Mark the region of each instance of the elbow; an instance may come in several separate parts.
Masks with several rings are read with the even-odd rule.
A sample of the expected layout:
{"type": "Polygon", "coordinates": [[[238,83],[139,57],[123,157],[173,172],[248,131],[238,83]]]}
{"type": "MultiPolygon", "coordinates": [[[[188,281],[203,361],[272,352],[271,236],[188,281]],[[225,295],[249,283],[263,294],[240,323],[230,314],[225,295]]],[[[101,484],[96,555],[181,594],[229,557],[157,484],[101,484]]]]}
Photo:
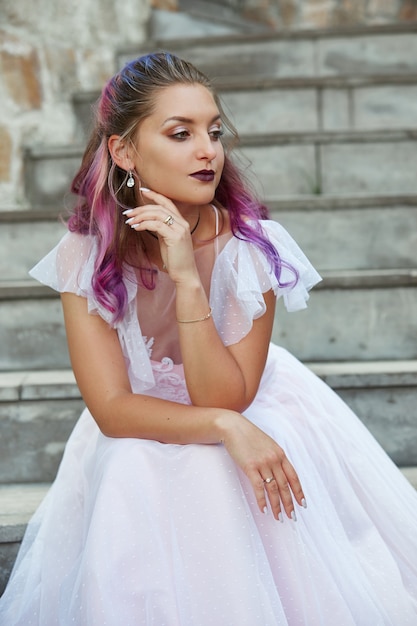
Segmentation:
{"type": "Polygon", "coordinates": [[[87,404],[88,409],[102,434],[107,437],[112,438],[119,438],[128,436],[125,421],[122,417],[124,413],[123,400],[128,394],[123,393],[111,399],[107,398],[105,401],[87,404]]]}

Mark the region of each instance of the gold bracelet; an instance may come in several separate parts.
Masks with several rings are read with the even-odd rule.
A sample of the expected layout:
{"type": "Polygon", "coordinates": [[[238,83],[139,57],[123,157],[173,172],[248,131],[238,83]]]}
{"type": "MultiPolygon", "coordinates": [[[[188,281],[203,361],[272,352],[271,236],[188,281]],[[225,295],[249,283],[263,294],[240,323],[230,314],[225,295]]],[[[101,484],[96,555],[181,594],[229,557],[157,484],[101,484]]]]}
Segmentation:
{"type": "Polygon", "coordinates": [[[195,319],[189,320],[178,320],[177,318],[177,322],[183,324],[193,323],[200,322],[207,320],[212,316],[212,309],[210,308],[209,312],[203,317],[195,319]]]}

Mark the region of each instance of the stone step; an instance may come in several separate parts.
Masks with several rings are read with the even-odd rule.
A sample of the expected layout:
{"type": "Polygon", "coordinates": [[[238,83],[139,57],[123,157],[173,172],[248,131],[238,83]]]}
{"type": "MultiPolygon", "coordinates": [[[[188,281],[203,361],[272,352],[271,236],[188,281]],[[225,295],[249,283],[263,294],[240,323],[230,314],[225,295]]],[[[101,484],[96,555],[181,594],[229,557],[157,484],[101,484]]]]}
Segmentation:
{"type": "MultiPolygon", "coordinates": [[[[274,341],[287,348],[302,360],[325,361],[407,359],[417,359],[417,271],[413,269],[398,270],[357,270],[330,272],[323,272],[324,280],[314,291],[307,309],[296,314],[288,314],[281,303],[277,306],[274,341]]],[[[0,344],[2,348],[0,356],[0,371],[27,369],[61,369],[69,366],[69,361],[59,299],[53,291],[31,280],[4,282],[0,284],[0,344]]]]}
{"type": "Polygon", "coordinates": [[[50,210],[30,209],[24,210],[18,209],[4,211],[0,211],[0,275],[5,280],[16,280],[28,278],[28,271],[48,252],[56,245],[60,238],[67,230],[57,211],[50,210]]]}
{"type": "MultiPolygon", "coordinates": [[[[377,269],[414,268],[416,264],[417,234],[417,195],[392,197],[388,196],[317,196],[279,199],[271,198],[266,201],[271,211],[271,216],[282,224],[292,235],[306,253],[314,265],[321,270],[377,269]]],[[[30,268],[57,244],[66,229],[57,211],[28,209],[0,211],[0,276],[10,281],[26,279],[30,268]]]]}
{"type": "Polygon", "coordinates": [[[317,196],[313,197],[293,199],[289,198],[276,200],[270,198],[267,202],[272,217],[282,224],[290,233],[305,252],[315,267],[322,271],[372,269],[416,268],[417,234],[417,196],[394,197],[390,196],[317,196]]]}
{"type": "Polygon", "coordinates": [[[148,41],[144,47],[128,48],[120,52],[118,63],[120,67],[140,54],[160,50],[167,50],[180,55],[192,62],[210,76],[234,79],[249,76],[267,77],[328,76],[347,75],[404,74],[417,72],[417,24],[410,22],[403,25],[386,25],[326,30],[308,30],[252,35],[231,35],[221,36],[148,41]]]}
{"type": "MultiPolygon", "coordinates": [[[[244,168],[248,168],[256,187],[263,196],[331,195],[344,194],[417,194],[417,178],[413,167],[417,157],[417,128],[390,131],[282,133],[259,134],[242,136],[240,160],[244,168]]],[[[82,146],[56,146],[52,147],[31,147],[26,150],[25,163],[25,177],[26,195],[32,207],[58,207],[70,205],[71,197],[68,191],[71,179],[80,164],[83,150],[82,146]]],[[[239,160],[239,151],[236,156],[239,160]]]]}
{"type": "Polygon", "coordinates": [[[260,194],[267,197],[277,195],[292,196],[296,195],[379,194],[414,194],[417,190],[417,180],[413,164],[417,157],[417,130],[390,131],[300,133],[245,136],[242,141],[242,155],[241,162],[250,166],[254,186],[260,194]]]}
{"type": "Polygon", "coordinates": [[[0,483],[19,482],[34,482],[51,481],[55,475],[67,440],[84,406],[71,370],[52,370],[48,371],[29,371],[5,372],[0,374],[0,483]]]}
{"type": "MultiPolygon", "coordinates": [[[[217,80],[216,85],[226,113],[241,134],[268,132],[276,133],[296,131],[300,132],[393,129],[415,126],[417,117],[417,74],[377,76],[356,76],[277,78],[253,77],[237,80],[217,80]]],[[[91,129],[92,106],[99,96],[99,91],[74,94],[73,105],[79,128],[79,137],[82,141],[91,129]]]]}
{"type": "MultiPolygon", "coordinates": [[[[49,483],[18,484],[0,485],[0,597],[4,591],[14,563],[27,525],[34,512],[46,495],[50,485],[49,483]]],[[[417,467],[400,467],[402,473],[417,490],[417,467]]]]}
{"type": "MultiPolygon", "coordinates": [[[[72,373],[69,369],[65,370],[0,372],[0,484],[42,482],[49,482],[55,476],[66,441],[84,406],[72,373]]],[[[417,465],[417,425],[415,419],[415,407],[417,400],[417,360],[397,361],[327,363],[307,362],[307,366],[321,378],[344,399],[370,430],[394,461],[399,465],[417,465]]]]}

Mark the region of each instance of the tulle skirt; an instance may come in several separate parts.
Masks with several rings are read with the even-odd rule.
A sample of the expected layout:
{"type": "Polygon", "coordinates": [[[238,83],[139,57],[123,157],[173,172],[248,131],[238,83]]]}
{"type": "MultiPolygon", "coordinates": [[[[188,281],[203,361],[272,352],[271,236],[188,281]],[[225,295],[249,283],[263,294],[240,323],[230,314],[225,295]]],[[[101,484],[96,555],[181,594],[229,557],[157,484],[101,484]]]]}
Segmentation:
{"type": "Polygon", "coordinates": [[[285,350],[271,345],[267,366],[256,399],[245,414],[283,447],[300,476],[309,508],[297,510],[297,521],[276,522],[271,513],[263,514],[258,509],[250,484],[221,445],[173,445],[145,440],[108,438],[102,435],[86,409],[69,439],[57,478],[28,527],[11,579],[0,603],[0,626],[415,626],[417,622],[417,494],[358,419],[328,387],[285,350]]]}

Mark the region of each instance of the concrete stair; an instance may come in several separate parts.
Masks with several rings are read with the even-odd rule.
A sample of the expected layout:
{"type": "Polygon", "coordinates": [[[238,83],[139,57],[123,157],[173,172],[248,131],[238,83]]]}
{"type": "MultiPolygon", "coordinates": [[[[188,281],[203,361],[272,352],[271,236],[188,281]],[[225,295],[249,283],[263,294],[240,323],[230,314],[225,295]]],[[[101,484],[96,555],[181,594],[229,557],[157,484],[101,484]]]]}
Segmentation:
{"type": "MultiPolygon", "coordinates": [[[[215,78],[225,108],[242,135],[241,158],[257,174],[257,187],[267,201],[273,217],[283,224],[300,244],[325,280],[315,289],[307,310],[291,316],[279,305],[273,339],[302,359],[352,407],[417,488],[417,224],[417,178],[414,172],[417,154],[417,26],[406,28],[381,26],[372,29],[266,35],[233,36],[152,42],[147,49],[169,49],[189,59],[215,78]]],[[[0,527],[0,593],[7,579],[28,519],[56,473],[65,443],[83,407],[69,364],[59,299],[53,292],[29,279],[26,271],[54,246],[65,229],[59,218],[73,202],[67,186],[79,163],[89,123],[91,106],[98,93],[74,94],[73,106],[78,120],[78,139],[72,146],[30,146],[26,150],[25,184],[30,210],[0,210],[0,527]]],[[[122,50],[119,59],[120,65],[144,50],[122,50]]]]}

